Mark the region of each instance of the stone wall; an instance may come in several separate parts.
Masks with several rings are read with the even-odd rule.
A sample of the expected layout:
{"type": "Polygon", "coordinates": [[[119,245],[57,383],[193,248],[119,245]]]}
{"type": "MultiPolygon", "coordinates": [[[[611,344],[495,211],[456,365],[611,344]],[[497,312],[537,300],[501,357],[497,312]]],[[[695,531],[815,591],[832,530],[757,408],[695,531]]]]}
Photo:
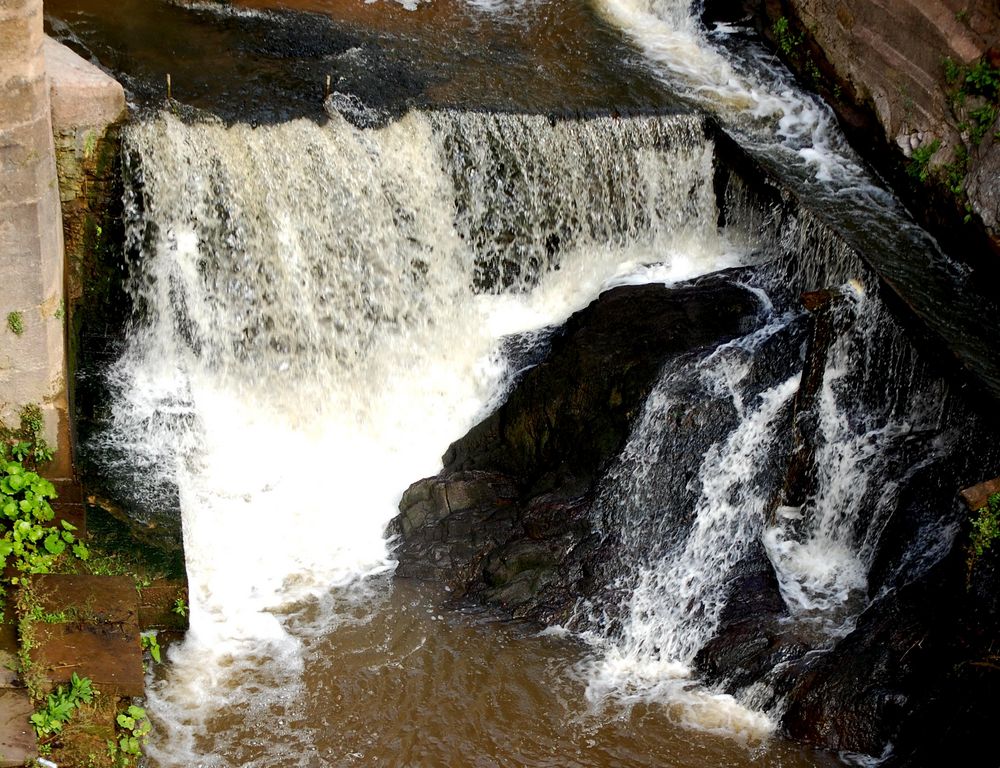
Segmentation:
{"type": "Polygon", "coordinates": [[[0,0],[0,323],[0,420],[16,428],[22,407],[38,403],[44,418],[44,437],[55,451],[55,459],[43,469],[52,478],[71,478],[74,474],[71,374],[67,373],[67,348],[73,349],[80,330],[72,314],[87,284],[86,265],[100,248],[101,234],[108,226],[117,155],[116,126],[125,114],[124,92],[117,82],[63,46],[43,36],[42,0],[0,0]]]}
{"type": "Polygon", "coordinates": [[[123,274],[115,251],[123,237],[120,228],[121,177],[120,168],[120,125],[126,114],[124,91],[117,81],[58,42],[46,38],[45,45],[65,245],[68,393],[75,439],[80,411],[78,405],[88,397],[78,398],[77,371],[87,355],[103,354],[109,327],[120,328],[125,304],[118,295],[123,274]]]}
{"type": "Polygon", "coordinates": [[[0,322],[0,417],[9,424],[17,424],[19,408],[28,403],[40,404],[45,421],[44,436],[57,452],[55,461],[46,469],[54,478],[72,475],[72,457],[66,388],[63,289],[63,244],[48,85],[46,77],[41,0],[0,0],[0,322]]]}

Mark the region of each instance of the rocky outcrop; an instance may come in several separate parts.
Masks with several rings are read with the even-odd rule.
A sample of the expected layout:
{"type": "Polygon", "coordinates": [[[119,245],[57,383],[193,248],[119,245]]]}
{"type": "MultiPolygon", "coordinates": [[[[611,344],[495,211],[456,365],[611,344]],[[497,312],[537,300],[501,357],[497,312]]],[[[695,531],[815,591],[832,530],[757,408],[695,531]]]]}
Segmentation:
{"type": "Polygon", "coordinates": [[[716,0],[705,4],[708,18],[738,18],[750,13],[757,27],[809,87],[818,90],[833,106],[856,147],[882,172],[888,175],[925,225],[956,255],[996,272],[1000,248],[1000,199],[997,192],[1000,164],[1000,121],[1000,8],[990,0],[894,0],[847,3],[837,0],[716,0]]]}
{"type": "Polygon", "coordinates": [[[994,693],[1000,681],[1000,666],[996,655],[998,574],[996,556],[991,552],[967,577],[965,566],[965,537],[958,538],[950,556],[921,576],[879,596],[858,620],[856,628],[836,646],[797,670],[795,682],[787,696],[788,707],[782,722],[787,733],[795,739],[827,748],[877,756],[890,755],[889,765],[910,767],[945,764],[955,760],[971,766],[993,765],[981,742],[1000,712],[994,693]]]}
{"type": "Polygon", "coordinates": [[[518,616],[550,621],[563,619],[574,602],[594,589],[593,575],[604,540],[595,533],[589,507],[600,471],[622,449],[632,423],[666,361],[703,353],[746,331],[758,321],[759,299],[728,276],[716,275],[672,288],[660,285],[626,286],[608,291],[552,335],[550,353],[518,381],[504,405],[448,449],[440,475],[416,483],[403,495],[399,515],[390,523],[389,532],[397,537],[398,577],[433,578],[447,582],[456,597],[469,596],[518,616]]]}
{"type": "MultiPolygon", "coordinates": [[[[652,386],[685,405],[658,413],[670,426],[655,447],[659,471],[643,476],[649,503],[649,537],[684,538],[699,491],[696,479],[705,453],[738,423],[731,397],[704,385],[706,351],[760,323],[753,298],[724,275],[669,289],[657,285],[611,290],[549,337],[550,351],[516,383],[506,404],[449,449],[440,475],[417,482],[406,492],[390,529],[397,545],[398,577],[443,581],[455,597],[493,607],[508,615],[546,623],[567,623],[582,597],[600,608],[604,630],[614,634],[623,600],[619,570],[634,554],[619,529],[647,523],[607,516],[608,479],[621,464],[620,454],[652,386]]],[[[892,457],[883,481],[899,490],[873,544],[867,590],[835,620],[845,622],[839,635],[788,608],[765,544],[754,540],[726,576],[723,608],[713,635],[693,658],[703,681],[735,695],[750,690],[757,705],[783,710],[782,727],[789,736],[822,749],[888,757],[898,766],[941,764],[952,753],[977,766],[975,736],[995,720],[997,605],[996,553],[991,552],[967,569],[968,515],[957,499],[956,488],[1000,461],[996,433],[959,402],[946,402],[939,418],[968,439],[955,441],[935,430],[902,433],[885,451],[892,457]]],[[[852,332],[862,333],[850,294],[830,289],[802,295],[807,312],[755,349],[740,390],[745,403],[801,368],[799,393],[788,408],[760,475],[760,490],[776,509],[814,496],[816,418],[833,345],[852,332]]],[[[893,381],[863,372],[860,383],[838,378],[837,387],[856,386],[857,407],[870,415],[877,401],[898,396],[893,381]]],[[[866,353],[889,359],[892,342],[884,339],[866,353]]],[[[740,273],[751,284],[770,273],[740,273]]],[[[788,536],[804,538],[811,533],[787,528],[788,536]]]]}

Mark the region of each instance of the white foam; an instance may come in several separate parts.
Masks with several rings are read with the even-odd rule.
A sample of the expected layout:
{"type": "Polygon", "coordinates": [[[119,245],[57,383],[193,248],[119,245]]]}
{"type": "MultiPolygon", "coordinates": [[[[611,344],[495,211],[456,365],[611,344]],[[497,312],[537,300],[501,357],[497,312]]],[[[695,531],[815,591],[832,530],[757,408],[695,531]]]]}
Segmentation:
{"type": "MultiPolygon", "coordinates": [[[[819,99],[797,88],[786,71],[767,57],[757,56],[747,66],[742,62],[735,63],[732,54],[720,51],[707,39],[700,22],[692,12],[690,0],[593,0],[597,11],[627,35],[647,58],[672,89],[719,116],[728,125],[769,154],[775,154],[783,166],[800,166],[817,181],[862,186],[872,194],[880,194],[865,174],[859,161],[840,133],[833,114],[819,99]]],[[[722,37],[733,33],[733,28],[721,26],[715,32],[722,37]]]]}
{"type": "Polygon", "coordinates": [[[408,484],[439,469],[438,457],[484,413],[508,372],[496,349],[501,335],[560,322],[607,286],[656,261],[660,277],[698,274],[734,260],[716,237],[711,152],[695,119],[682,117],[556,124],[532,117],[415,113],[378,130],[358,130],[335,116],[325,128],[305,121],[264,128],[185,125],[169,116],[129,129],[128,146],[141,157],[143,208],[132,207],[129,241],[143,252],[133,291],[146,309],[113,373],[118,395],[106,444],[123,448],[136,479],[175,480],[179,488],[190,586],[191,630],[184,644],[171,652],[171,674],[150,687],[150,708],[159,730],[151,752],[160,765],[212,764],[216,757],[199,753],[199,735],[225,707],[286,708],[301,685],[301,641],[282,616],[294,602],[392,568],[382,531],[408,484]],[[511,255],[530,267],[508,293],[471,291],[480,258],[493,252],[496,222],[512,231],[511,255]],[[511,211],[506,189],[468,182],[462,164],[474,158],[474,170],[494,180],[501,171],[492,153],[498,144],[514,149],[525,165],[515,172],[520,206],[511,211]],[[603,216],[610,197],[620,202],[621,222],[603,216]],[[558,252],[548,253],[553,219],[560,235],[558,252]]]}

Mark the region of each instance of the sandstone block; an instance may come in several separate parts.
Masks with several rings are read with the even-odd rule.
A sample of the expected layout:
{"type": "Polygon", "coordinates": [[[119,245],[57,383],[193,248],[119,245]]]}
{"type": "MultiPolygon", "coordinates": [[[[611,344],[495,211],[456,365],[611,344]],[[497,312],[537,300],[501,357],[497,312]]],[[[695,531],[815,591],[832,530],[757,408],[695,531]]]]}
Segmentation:
{"type": "Polygon", "coordinates": [[[63,45],[46,36],[43,47],[49,79],[53,129],[57,132],[69,129],[95,128],[101,131],[122,117],[125,110],[124,90],[120,83],[63,45]]]}

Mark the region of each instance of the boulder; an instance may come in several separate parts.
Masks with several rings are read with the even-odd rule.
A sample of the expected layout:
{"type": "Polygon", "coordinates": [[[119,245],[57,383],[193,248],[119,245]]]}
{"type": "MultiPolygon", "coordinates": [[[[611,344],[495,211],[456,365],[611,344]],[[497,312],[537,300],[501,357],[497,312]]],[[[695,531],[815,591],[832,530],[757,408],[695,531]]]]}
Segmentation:
{"type": "Polygon", "coordinates": [[[606,292],[585,309],[574,314],[552,340],[548,358],[527,372],[499,409],[449,448],[443,459],[446,473],[472,469],[500,471],[518,479],[522,493],[530,497],[556,488],[586,490],[602,466],[621,448],[635,413],[640,409],[665,361],[688,352],[715,346],[748,330],[756,321],[759,305],[757,297],[723,273],[669,288],[659,284],[619,287],[606,292]]]}
{"type": "Polygon", "coordinates": [[[549,622],[562,620],[580,597],[593,593],[601,581],[594,576],[607,541],[595,528],[592,508],[597,482],[609,462],[622,450],[631,426],[667,360],[706,353],[758,324],[759,299],[727,273],[672,287],[660,285],[624,286],[609,290],[547,338],[548,354],[521,376],[503,406],[449,448],[440,475],[413,484],[402,497],[399,514],[387,528],[396,541],[397,577],[439,580],[449,585],[456,597],[469,597],[515,616],[549,622]]]}
{"type": "Polygon", "coordinates": [[[781,620],[788,616],[773,567],[761,543],[756,541],[751,549],[732,571],[725,604],[716,635],[695,656],[695,666],[708,684],[721,685],[730,690],[739,690],[765,678],[778,666],[797,661],[810,649],[809,643],[798,637],[793,626],[781,620]]]}

